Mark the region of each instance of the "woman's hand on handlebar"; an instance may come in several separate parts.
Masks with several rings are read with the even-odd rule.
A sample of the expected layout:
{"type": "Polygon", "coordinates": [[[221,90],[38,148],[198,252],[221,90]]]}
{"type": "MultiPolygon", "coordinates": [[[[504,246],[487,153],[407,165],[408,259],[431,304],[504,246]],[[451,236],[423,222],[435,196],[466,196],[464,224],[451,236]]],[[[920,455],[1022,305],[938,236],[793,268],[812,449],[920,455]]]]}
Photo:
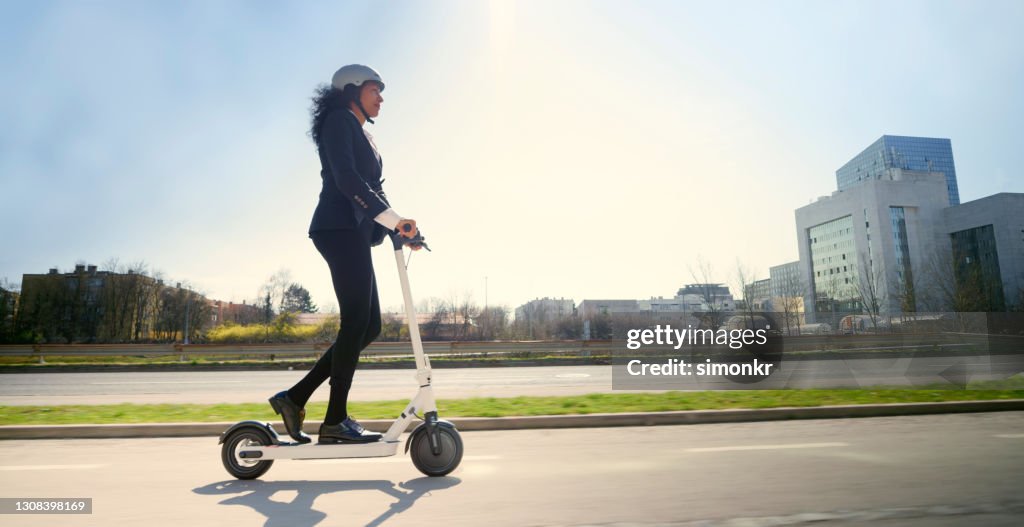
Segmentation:
{"type": "Polygon", "coordinates": [[[409,238],[414,238],[418,233],[418,229],[416,225],[416,221],[411,219],[401,219],[397,225],[396,228],[400,235],[409,238]]]}
{"type": "MultiPolygon", "coordinates": [[[[410,239],[415,238],[419,233],[415,220],[409,219],[403,219],[397,224],[396,229],[400,235],[410,239]]],[[[421,243],[415,242],[406,245],[415,251],[421,250],[424,247],[421,243]]]]}

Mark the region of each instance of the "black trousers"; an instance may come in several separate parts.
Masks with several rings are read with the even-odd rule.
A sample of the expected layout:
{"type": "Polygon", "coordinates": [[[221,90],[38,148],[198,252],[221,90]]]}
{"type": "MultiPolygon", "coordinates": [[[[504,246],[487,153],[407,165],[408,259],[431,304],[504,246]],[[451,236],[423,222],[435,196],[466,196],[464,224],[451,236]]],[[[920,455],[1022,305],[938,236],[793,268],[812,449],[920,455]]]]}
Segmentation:
{"type": "Polygon", "coordinates": [[[335,342],[320,358],[304,378],[288,391],[291,399],[300,406],[305,406],[312,394],[324,381],[330,378],[331,392],[325,423],[336,424],[347,417],[347,400],[361,351],[378,337],[381,331],[381,314],[369,243],[365,234],[357,230],[314,231],[310,235],[314,244],[329,266],[341,317],[340,329],[335,342]]]}

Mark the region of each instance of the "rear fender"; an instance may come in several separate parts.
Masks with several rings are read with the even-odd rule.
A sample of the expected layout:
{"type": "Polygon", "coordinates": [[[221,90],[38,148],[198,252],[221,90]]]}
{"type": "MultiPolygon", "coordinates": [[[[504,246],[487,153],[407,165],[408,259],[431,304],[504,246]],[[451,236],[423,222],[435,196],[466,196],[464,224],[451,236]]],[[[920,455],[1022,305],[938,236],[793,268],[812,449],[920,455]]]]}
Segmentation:
{"type": "Polygon", "coordinates": [[[270,423],[250,420],[240,422],[233,425],[219,436],[219,444],[223,444],[230,435],[235,432],[247,428],[254,428],[266,432],[270,437],[273,444],[280,444],[281,442],[278,435],[274,430],[270,423]]]}

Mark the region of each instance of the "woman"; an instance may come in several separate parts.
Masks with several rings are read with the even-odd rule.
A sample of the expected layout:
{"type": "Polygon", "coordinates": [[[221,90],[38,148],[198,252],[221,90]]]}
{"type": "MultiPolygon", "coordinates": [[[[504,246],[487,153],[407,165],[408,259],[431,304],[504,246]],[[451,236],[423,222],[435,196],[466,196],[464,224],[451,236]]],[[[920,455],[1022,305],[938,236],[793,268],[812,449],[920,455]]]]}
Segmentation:
{"type": "Polygon", "coordinates": [[[325,418],[319,432],[318,443],[369,442],[380,440],[381,434],[368,432],[347,414],[347,398],[361,351],[380,334],[381,314],[370,249],[387,235],[385,228],[411,238],[417,235],[416,221],[399,217],[390,206],[382,189],[381,160],[370,134],[363,129],[365,122],[373,123],[380,111],[384,84],[379,74],[371,68],[361,65],[348,65],[339,69],[334,75],[330,86],[320,86],[313,100],[311,136],[318,149],[321,165],[322,188],[308,234],[329,266],[341,316],[341,327],[335,342],[295,386],[270,398],[270,405],[282,416],[288,435],[302,444],[312,440],[302,432],[305,404],[324,380],[330,378],[330,398],[325,418]]]}

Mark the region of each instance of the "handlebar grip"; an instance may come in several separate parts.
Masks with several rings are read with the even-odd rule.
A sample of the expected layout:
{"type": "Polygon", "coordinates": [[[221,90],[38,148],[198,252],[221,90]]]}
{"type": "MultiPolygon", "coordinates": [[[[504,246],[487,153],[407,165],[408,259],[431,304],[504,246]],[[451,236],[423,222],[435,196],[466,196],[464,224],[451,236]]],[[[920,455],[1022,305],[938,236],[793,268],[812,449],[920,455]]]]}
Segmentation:
{"type": "Polygon", "coordinates": [[[416,236],[409,238],[405,237],[399,233],[397,229],[390,233],[394,249],[399,250],[406,245],[420,245],[425,249],[430,250],[425,241],[425,237],[423,236],[422,231],[418,231],[416,236]]]}

